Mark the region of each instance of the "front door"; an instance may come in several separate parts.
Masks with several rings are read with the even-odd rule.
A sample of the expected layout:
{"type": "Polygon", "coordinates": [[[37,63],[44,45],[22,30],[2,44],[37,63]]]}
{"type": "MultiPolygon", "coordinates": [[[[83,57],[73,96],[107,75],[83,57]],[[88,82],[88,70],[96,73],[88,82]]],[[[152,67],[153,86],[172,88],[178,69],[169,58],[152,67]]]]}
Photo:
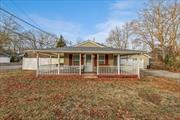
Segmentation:
{"type": "Polygon", "coordinates": [[[85,72],[93,72],[92,59],[92,55],[90,54],[86,54],[85,65],[85,72]]]}

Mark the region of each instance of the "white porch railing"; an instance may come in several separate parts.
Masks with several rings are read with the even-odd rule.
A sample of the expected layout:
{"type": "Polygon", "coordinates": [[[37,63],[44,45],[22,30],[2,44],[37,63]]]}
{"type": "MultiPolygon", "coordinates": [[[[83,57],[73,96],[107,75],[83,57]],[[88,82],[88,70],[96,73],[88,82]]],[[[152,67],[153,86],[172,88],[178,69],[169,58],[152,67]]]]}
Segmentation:
{"type": "MultiPolygon", "coordinates": [[[[135,65],[134,66],[130,66],[130,65],[128,66],[119,66],[119,74],[118,73],[118,66],[99,66],[99,71],[97,71],[97,67],[93,67],[93,72],[98,72],[99,75],[135,75],[139,75],[139,67],[135,65]]],[[[51,64],[47,65],[40,65],[38,70],[38,74],[49,75],[55,75],[72,74],[79,74],[79,71],[80,67],[78,66],[72,66],[64,65],[59,67],[59,73],[58,70],[58,65],[54,64],[51,64]]],[[[82,71],[82,72],[83,73],[85,71],[82,71]]],[[[80,69],[84,70],[82,68],[80,69]]]]}
{"type": "Polygon", "coordinates": [[[138,75],[139,73],[138,74],[139,67],[134,65],[135,66],[120,66],[120,74],[125,75],[138,75]]]}
{"type": "Polygon", "coordinates": [[[118,74],[118,67],[116,66],[99,66],[99,74],[118,74]]]}
{"type": "MultiPolygon", "coordinates": [[[[118,75],[118,66],[99,66],[99,75],[112,75],[110,74],[114,75],[118,75]]],[[[136,66],[120,66],[119,69],[119,74],[122,75],[138,75],[138,69],[140,69],[136,66]]]]}
{"type": "Polygon", "coordinates": [[[59,74],[58,71],[58,65],[54,64],[50,64],[52,65],[40,65],[39,68],[38,73],[41,74],[53,75],[64,74],[75,74],[79,73],[79,66],[69,66],[65,65],[67,66],[64,65],[59,67],[59,74]]]}

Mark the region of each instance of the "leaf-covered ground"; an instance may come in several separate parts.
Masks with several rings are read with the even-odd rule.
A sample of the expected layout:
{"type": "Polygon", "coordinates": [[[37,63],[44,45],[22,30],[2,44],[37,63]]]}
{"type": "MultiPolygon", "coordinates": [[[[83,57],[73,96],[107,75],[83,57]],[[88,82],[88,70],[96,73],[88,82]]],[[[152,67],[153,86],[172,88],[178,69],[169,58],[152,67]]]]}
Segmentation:
{"type": "Polygon", "coordinates": [[[107,120],[111,119],[116,120],[131,119],[169,119],[180,119],[180,83],[170,79],[149,77],[146,77],[139,80],[133,79],[114,79],[116,78],[87,79],[79,78],[74,76],[72,77],[68,77],[50,76],[35,78],[35,74],[33,72],[21,71],[13,71],[7,72],[0,73],[0,119],[4,119],[8,120],[15,119],[30,119],[34,120],[45,119],[67,119],[78,119],[82,120],[89,119],[89,120],[94,119],[107,120]]]}

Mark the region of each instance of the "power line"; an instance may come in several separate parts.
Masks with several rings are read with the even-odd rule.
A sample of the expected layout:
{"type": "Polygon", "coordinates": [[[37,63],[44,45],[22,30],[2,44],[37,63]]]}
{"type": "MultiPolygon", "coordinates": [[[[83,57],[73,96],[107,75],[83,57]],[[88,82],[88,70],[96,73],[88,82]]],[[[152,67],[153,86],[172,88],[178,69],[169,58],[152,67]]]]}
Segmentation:
{"type": "Polygon", "coordinates": [[[15,10],[20,9],[18,10],[22,12],[20,13],[22,13],[33,23],[37,26],[39,27],[39,25],[27,14],[25,13],[27,12],[23,11],[25,10],[17,6],[17,4],[13,1],[15,0],[10,0],[8,1],[12,1],[11,2],[14,6],[14,7],[18,8],[15,10]]]}
{"type": "Polygon", "coordinates": [[[36,40],[31,38],[27,36],[26,36],[21,33],[15,31],[7,27],[3,26],[2,25],[3,28],[8,30],[15,34],[16,34],[23,37],[29,39],[34,40],[36,40]]]}
{"type": "MultiPolygon", "coordinates": [[[[0,22],[2,22],[4,24],[5,21],[8,20],[12,20],[12,18],[10,18],[7,14],[1,13],[2,14],[1,17],[0,22]],[[6,19],[3,19],[4,18],[6,19]]],[[[28,31],[28,29],[25,29],[25,28],[25,27],[20,24],[17,22],[13,20],[13,22],[14,22],[22,29],[23,29],[25,30],[23,31],[28,31]]],[[[1,12],[1,11],[0,10],[0,12],[1,12]]]]}
{"type": "MultiPolygon", "coordinates": [[[[13,8],[8,6],[8,5],[2,2],[2,6],[4,4],[4,7],[9,9],[9,12],[11,12],[11,14],[15,14],[13,12],[15,9],[11,9],[13,8]]],[[[9,14],[4,13],[0,13],[3,15],[7,17],[8,18],[9,18],[9,14]]],[[[18,24],[26,31],[28,29],[25,29],[25,27],[16,22],[18,24]]],[[[16,9],[16,10],[17,10],[18,9],[16,9]]],[[[36,26],[37,26],[37,25],[36,24],[36,26]]]]}
{"type": "MultiPolygon", "coordinates": [[[[42,32],[52,36],[54,37],[53,35],[43,30],[38,27],[37,27],[26,21],[22,19],[8,11],[2,8],[0,8],[0,10],[14,17],[23,22],[36,29],[37,29],[42,32]]],[[[54,38],[58,39],[57,38],[57,37],[54,38]]]]}

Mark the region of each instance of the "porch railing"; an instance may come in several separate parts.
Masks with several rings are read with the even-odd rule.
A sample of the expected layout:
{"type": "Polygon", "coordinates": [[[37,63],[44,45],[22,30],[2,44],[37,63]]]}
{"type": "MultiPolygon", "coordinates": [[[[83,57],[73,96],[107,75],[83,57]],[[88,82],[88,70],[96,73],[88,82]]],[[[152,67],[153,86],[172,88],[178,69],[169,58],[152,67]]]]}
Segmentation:
{"type": "MultiPolygon", "coordinates": [[[[40,65],[38,69],[38,74],[50,75],[54,75],[69,74],[79,74],[79,71],[80,67],[78,66],[71,66],[65,65],[61,66],[60,64],[59,69],[58,71],[58,65],[56,64],[50,64],[48,65],[40,65]]],[[[118,66],[99,66],[99,71],[97,71],[97,67],[93,67],[93,72],[95,72],[99,74],[100,75],[118,75],[118,66]]],[[[139,74],[139,70],[138,66],[133,66],[129,65],[131,66],[119,66],[119,75],[137,75],[139,74]]],[[[83,65],[81,69],[82,73],[84,72],[83,69],[83,65]]]]}
{"type": "Polygon", "coordinates": [[[138,75],[138,70],[139,70],[138,66],[134,65],[135,66],[131,65],[133,66],[120,66],[120,74],[125,75],[138,75]]]}
{"type": "Polygon", "coordinates": [[[66,66],[68,65],[64,66],[66,65],[60,66],[59,67],[59,72],[58,69],[58,65],[54,64],[50,64],[52,65],[40,65],[39,67],[39,71],[38,69],[39,74],[45,74],[49,75],[50,74],[54,75],[63,74],[75,74],[79,73],[79,66],[66,66]]]}
{"type": "Polygon", "coordinates": [[[116,66],[99,66],[99,74],[118,74],[118,67],[116,66]]]}
{"type": "Polygon", "coordinates": [[[39,74],[54,74],[54,75],[58,74],[58,66],[55,64],[51,64],[49,65],[40,65],[38,71],[39,74]]]}
{"type": "MultiPolygon", "coordinates": [[[[99,75],[112,75],[110,74],[114,75],[118,75],[118,66],[99,66],[99,75]]],[[[119,74],[122,75],[138,75],[138,67],[136,66],[119,66],[119,74]]]]}

